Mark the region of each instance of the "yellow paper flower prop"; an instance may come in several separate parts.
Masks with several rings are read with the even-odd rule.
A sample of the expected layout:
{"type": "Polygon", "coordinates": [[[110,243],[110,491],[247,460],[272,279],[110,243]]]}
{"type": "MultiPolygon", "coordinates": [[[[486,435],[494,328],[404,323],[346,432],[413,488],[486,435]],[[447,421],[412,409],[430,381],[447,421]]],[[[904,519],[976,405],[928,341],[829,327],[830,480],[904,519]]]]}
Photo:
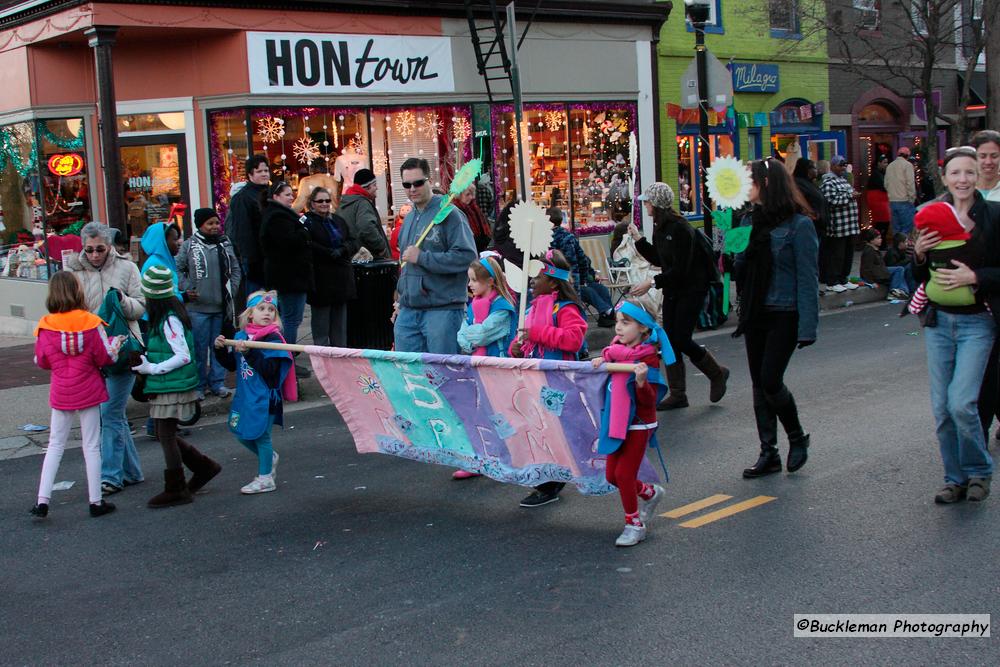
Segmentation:
{"type": "Polygon", "coordinates": [[[741,207],[748,201],[751,182],[749,170],[742,162],[730,156],[716,158],[708,169],[706,174],[709,196],[718,208],[729,208],[736,209],[741,207]]]}

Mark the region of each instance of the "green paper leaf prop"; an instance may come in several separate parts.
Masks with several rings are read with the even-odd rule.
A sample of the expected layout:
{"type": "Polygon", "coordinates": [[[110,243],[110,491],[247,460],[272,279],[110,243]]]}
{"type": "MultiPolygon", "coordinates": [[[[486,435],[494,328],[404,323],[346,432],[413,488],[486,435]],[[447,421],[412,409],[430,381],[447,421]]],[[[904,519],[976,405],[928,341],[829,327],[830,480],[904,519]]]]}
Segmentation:
{"type": "Polygon", "coordinates": [[[732,228],[732,218],[733,210],[729,208],[711,211],[714,225],[720,230],[727,231],[732,228]]]}
{"type": "Polygon", "coordinates": [[[743,252],[748,246],[751,229],[751,225],[732,229],[726,232],[724,248],[726,252],[737,253],[743,252]]]}

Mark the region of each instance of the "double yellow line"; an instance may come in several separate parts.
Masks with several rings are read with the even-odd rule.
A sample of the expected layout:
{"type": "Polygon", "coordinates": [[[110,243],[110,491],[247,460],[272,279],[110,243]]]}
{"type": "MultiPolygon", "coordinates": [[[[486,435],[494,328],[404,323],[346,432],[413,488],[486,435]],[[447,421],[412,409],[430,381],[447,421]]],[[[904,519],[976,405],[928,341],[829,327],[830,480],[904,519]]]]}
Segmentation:
{"type": "MultiPolygon", "coordinates": [[[[757,496],[747,500],[735,503],[714,511],[686,521],[678,525],[685,528],[697,528],[716,521],[765,504],[777,499],[776,497],[766,496],[757,496]]],[[[717,494],[677,508],[661,514],[664,518],[677,519],[698,512],[706,508],[731,500],[732,496],[721,494],[717,494]]]]}

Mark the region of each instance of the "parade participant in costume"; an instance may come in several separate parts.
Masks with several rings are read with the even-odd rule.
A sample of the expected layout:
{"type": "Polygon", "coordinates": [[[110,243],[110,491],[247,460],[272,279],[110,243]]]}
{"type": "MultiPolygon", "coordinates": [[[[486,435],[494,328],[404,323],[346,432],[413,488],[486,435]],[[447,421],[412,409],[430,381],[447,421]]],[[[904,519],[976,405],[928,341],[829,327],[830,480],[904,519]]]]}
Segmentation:
{"type": "Polygon", "coordinates": [[[761,452],[756,463],[743,471],[743,477],[752,478],[779,472],[782,466],[777,447],[777,420],[781,421],[789,438],[788,472],[795,472],[806,463],[810,438],[802,428],[794,398],[784,383],[784,375],[794,350],[816,342],[818,321],[818,240],[814,225],[808,216],[809,206],[780,163],[771,160],[751,162],[750,214],[742,222],[753,226],[746,252],[736,256],[736,278],[739,289],[738,324],[734,337],[745,334],[747,358],[753,389],[753,403],[761,452]]]}
{"type": "Polygon", "coordinates": [[[601,435],[598,445],[598,454],[607,454],[606,480],[618,488],[625,516],[625,528],[614,544],[624,547],[635,545],[645,539],[648,522],[665,492],[660,485],[641,482],[636,478],[648,444],[656,446],[654,438],[657,426],[656,407],[658,401],[667,391],[659,370],[660,358],[666,367],[675,362],[675,356],[665,331],[657,325],[655,317],[635,303],[623,302],[617,307],[616,336],[602,354],[602,358],[593,360],[593,366],[598,367],[604,362],[637,364],[634,375],[613,372],[607,381],[605,402],[601,417],[601,435]]]}
{"type": "Polygon", "coordinates": [[[175,295],[175,275],[167,267],[156,265],[146,269],[142,276],[142,292],[146,299],[149,322],[149,336],[146,354],[141,357],[142,363],[131,370],[147,376],[144,391],[149,396],[150,414],[165,457],[164,491],[148,501],[148,507],[159,508],[192,502],[194,494],[221,471],[221,466],[178,435],[178,422],[190,420],[195,413],[198,370],[193,360],[194,341],[189,317],[183,305],[175,295]],[[185,482],[184,465],[194,473],[189,481],[185,482]]]}
{"type": "Polygon", "coordinates": [[[281,323],[277,308],[277,295],[273,292],[257,292],[248,297],[247,309],[240,317],[241,330],[236,335],[235,353],[225,348],[223,336],[216,339],[215,345],[220,363],[228,369],[236,372],[237,386],[230,413],[229,426],[238,441],[258,457],[258,473],[254,480],[241,488],[241,493],[249,495],[276,491],[275,477],[279,454],[273,449],[271,431],[274,424],[283,425],[283,398],[292,401],[297,400],[295,373],[291,354],[286,351],[249,348],[244,341],[286,343],[281,333],[281,323]]]}
{"type": "Polygon", "coordinates": [[[79,282],[71,272],[59,271],[51,279],[46,304],[49,314],[41,319],[36,329],[35,362],[40,368],[53,371],[49,399],[51,408],[50,439],[44,458],[36,505],[29,511],[35,518],[45,518],[48,514],[52,489],[74,416],[79,417],[86,468],[90,516],[97,517],[114,511],[114,505],[101,499],[101,427],[100,404],[109,399],[100,369],[115,362],[124,337],[117,337],[109,342],[105,334],[102,319],[87,311],[84,293],[79,282]]]}
{"type": "MultiPolygon", "coordinates": [[[[558,249],[546,252],[542,274],[535,278],[532,289],[534,299],[526,314],[525,327],[512,342],[508,351],[512,357],[562,360],[577,360],[585,341],[587,322],[583,315],[583,308],[571,281],[570,264],[558,249]]],[[[565,484],[561,482],[547,482],[536,487],[534,492],[521,501],[520,506],[530,508],[554,502],[565,484]]]]}
{"type": "MultiPolygon", "coordinates": [[[[498,262],[492,257],[484,257],[473,262],[468,269],[469,287],[472,297],[467,307],[466,316],[457,335],[461,353],[477,356],[505,357],[510,344],[517,332],[517,319],[516,302],[507,285],[506,277],[498,262]]],[[[453,473],[453,479],[465,479],[481,475],[460,470],[453,473]]]]}

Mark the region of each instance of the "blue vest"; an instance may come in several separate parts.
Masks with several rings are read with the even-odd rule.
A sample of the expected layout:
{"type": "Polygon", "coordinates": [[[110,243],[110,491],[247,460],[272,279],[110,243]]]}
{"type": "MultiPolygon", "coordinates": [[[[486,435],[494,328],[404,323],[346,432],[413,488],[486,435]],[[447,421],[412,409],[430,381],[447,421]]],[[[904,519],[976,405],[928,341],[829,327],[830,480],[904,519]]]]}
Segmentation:
{"type": "MultiPolygon", "coordinates": [[[[609,435],[610,421],[611,391],[611,380],[609,376],[605,388],[605,399],[601,414],[600,433],[597,450],[599,454],[611,454],[618,450],[625,440],[613,438],[609,435]]],[[[667,394],[667,387],[658,368],[649,367],[647,382],[657,385],[657,403],[667,394]]],[[[630,398],[630,406],[628,424],[631,425],[635,417],[636,396],[635,391],[636,383],[634,373],[628,378],[627,387],[630,398]]],[[[650,434],[650,446],[659,447],[655,438],[655,427],[650,434]]]]}
{"type": "MultiPolygon", "coordinates": [[[[552,325],[558,328],[558,313],[560,309],[569,306],[576,307],[579,311],[579,306],[575,303],[571,301],[557,301],[553,309],[552,316],[552,325]]],[[[564,360],[564,351],[545,348],[547,349],[541,354],[540,358],[551,360],[564,360]]],[[[585,335],[580,349],[575,354],[574,359],[579,360],[588,347],[585,335]]],[[[536,345],[532,355],[535,358],[539,358],[538,354],[539,346],[536,345]]]]}
{"type": "MultiPolygon", "coordinates": [[[[513,305],[503,297],[499,295],[491,302],[489,314],[501,311],[508,311],[511,315],[509,329],[504,338],[496,340],[486,346],[486,356],[495,357],[507,357],[508,348],[511,342],[517,335],[517,323],[518,325],[517,313],[513,305]]],[[[471,325],[476,324],[472,307],[471,302],[467,304],[466,315],[467,324],[471,325]]]]}
{"type": "MultiPolygon", "coordinates": [[[[255,440],[263,435],[269,424],[269,410],[271,401],[281,403],[281,387],[291,367],[292,358],[289,352],[278,350],[259,350],[264,357],[283,359],[278,388],[270,389],[256,370],[251,367],[244,356],[238,352],[234,352],[236,359],[236,391],[232,401],[229,422],[230,431],[239,438],[246,440],[255,440]]],[[[239,331],[234,338],[238,340],[247,340],[249,336],[243,331],[239,331]]],[[[274,419],[276,424],[283,425],[283,418],[279,415],[274,419]]]]}

